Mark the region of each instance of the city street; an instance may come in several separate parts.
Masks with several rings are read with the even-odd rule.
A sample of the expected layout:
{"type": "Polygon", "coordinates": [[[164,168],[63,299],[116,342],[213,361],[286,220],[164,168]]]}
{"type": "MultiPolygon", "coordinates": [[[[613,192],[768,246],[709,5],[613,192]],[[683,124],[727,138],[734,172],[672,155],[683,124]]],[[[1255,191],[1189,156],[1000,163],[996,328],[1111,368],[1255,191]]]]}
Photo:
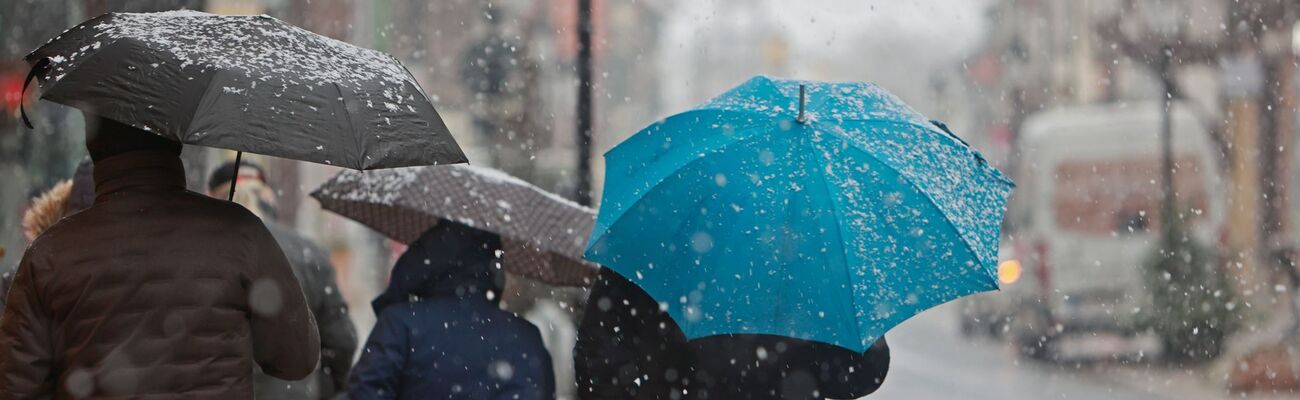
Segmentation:
{"type": "Polygon", "coordinates": [[[935,399],[1300,400],[1300,0],[808,0],[700,1],[690,0],[0,0],[0,398],[382,398],[551,400],[698,397],[733,399],[851,397],[898,400],[935,399]]]}
{"type": "MultiPolygon", "coordinates": [[[[910,399],[997,399],[1001,400],[1024,399],[1223,399],[1243,397],[1207,394],[1215,390],[1190,373],[1161,371],[1144,366],[1118,367],[1113,365],[1085,366],[1039,364],[1019,359],[1011,348],[1002,343],[984,339],[975,340],[959,337],[955,304],[949,304],[929,311],[905,323],[887,334],[891,350],[891,366],[887,380],[879,392],[868,398],[897,400],[910,399]]],[[[1286,398],[1253,396],[1248,398],[1286,398]]]]}

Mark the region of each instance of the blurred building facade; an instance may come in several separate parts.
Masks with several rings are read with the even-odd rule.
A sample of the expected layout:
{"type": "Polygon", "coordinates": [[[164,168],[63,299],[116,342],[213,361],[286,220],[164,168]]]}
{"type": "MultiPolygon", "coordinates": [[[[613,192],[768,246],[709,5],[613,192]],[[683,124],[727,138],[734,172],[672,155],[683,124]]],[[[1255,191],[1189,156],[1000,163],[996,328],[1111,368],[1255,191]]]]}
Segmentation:
{"type": "MultiPolygon", "coordinates": [[[[1089,0],[1066,2],[1035,0],[1002,0],[994,3],[986,16],[991,22],[984,47],[965,61],[966,83],[972,88],[970,95],[982,100],[967,103],[981,109],[977,130],[983,132],[990,151],[1004,159],[1011,157],[1017,130],[1026,115],[1049,108],[1105,102],[1158,100],[1160,89],[1159,76],[1141,61],[1126,57],[1117,46],[1099,33],[1099,29],[1114,22],[1122,15],[1139,15],[1125,11],[1136,7],[1132,1],[1110,0],[1089,0]]],[[[1163,10],[1184,20],[1186,40],[1203,41],[1217,40],[1220,22],[1226,12],[1226,2],[1218,0],[1190,0],[1178,2],[1180,10],[1172,9],[1163,10]]],[[[1187,89],[1186,98],[1201,105],[1210,120],[1218,117],[1215,65],[1181,65],[1177,72],[1181,86],[1187,89]]],[[[1120,19],[1127,32],[1144,30],[1140,15],[1120,19]]],[[[1143,36],[1144,32],[1133,32],[1133,36],[1143,36]]],[[[1151,41],[1159,41],[1154,37],[1146,37],[1151,41]]]]}
{"type": "Polygon", "coordinates": [[[1021,123],[1028,116],[1047,109],[1110,102],[1158,101],[1164,96],[1158,64],[1163,47],[1171,50],[1175,99],[1191,108],[1206,127],[1219,150],[1220,172],[1227,184],[1220,192],[1228,202],[1228,222],[1219,245],[1234,267],[1224,270],[1238,275],[1239,290],[1259,301],[1277,301],[1268,297],[1278,272],[1268,253],[1277,246],[1293,240],[1300,186],[1295,184],[1297,134],[1296,117],[1295,24],[1300,5],[1285,0],[1082,0],[1076,1],[998,0],[987,11],[990,29],[985,46],[964,62],[965,89],[971,100],[964,103],[977,109],[972,116],[975,139],[991,158],[1006,168],[1015,168],[1021,123]]]}

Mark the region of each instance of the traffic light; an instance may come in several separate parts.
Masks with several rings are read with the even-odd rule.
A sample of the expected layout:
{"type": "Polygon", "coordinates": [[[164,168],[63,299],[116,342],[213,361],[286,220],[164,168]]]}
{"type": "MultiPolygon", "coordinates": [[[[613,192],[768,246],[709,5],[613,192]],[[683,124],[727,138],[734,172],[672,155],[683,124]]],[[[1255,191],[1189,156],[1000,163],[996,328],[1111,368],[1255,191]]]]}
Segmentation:
{"type": "Polygon", "coordinates": [[[11,116],[17,112],[23,100],[22,86],[25,75],[22,71],[7,71],[0,74],[0,109],[3,109],[5,115],[11,116]]]}

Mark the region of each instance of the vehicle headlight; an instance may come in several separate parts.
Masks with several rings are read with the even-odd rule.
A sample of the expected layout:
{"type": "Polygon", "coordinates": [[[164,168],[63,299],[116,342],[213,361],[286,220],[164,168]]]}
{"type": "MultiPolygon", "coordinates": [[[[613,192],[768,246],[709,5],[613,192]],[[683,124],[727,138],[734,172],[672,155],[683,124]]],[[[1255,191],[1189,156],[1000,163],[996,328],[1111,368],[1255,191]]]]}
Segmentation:
{"type": "Polygon", "coordinates": [[[997,273],[999,281],[1003,284],[1011,284],[1017,281],[1021,277],[1022,271],[1021,265],[1019,261],[1013,259],[1004,261],[999,264],[997,273]]]}

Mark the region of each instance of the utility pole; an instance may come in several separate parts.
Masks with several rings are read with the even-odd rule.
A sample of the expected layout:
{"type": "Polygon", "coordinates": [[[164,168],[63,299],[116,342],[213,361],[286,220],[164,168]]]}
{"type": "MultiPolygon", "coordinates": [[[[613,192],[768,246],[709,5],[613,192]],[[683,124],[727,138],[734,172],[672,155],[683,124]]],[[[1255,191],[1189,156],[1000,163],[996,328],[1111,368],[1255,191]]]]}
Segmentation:
{"type": "MultiPolygon", "coordinates": [[[[1176,196],[1174,167],[1171,130],[1173,101],[1176,96],[1172,70],[1173,65],[1173,47],[1166,45],[1162,47],[1158,65],[1163,90],[1162,111],[1160,126],[1161,158],[1163,189],[1160,221],[1162,236],[1166,246],[1172,243],[1174,232],[1172,228],[1176,210],[1176,196]]],[[[1167,251],[1165,257],[1171,256],[1167,251]]]]}
{"type": "Polygon", "coordinates": [[[592,0],[576,0],[578,4],[577,32],[578,38],[578,50],[576,67],[578,79],[578,87],[576,112],[578,137],[577,142],[578,150],[577,181],[575,198],[581,205],[592,205],[591,189],[592,185],[591,159],[592,153],[593,90],[592,73],[593,66],[592,31],[592,0]]]}
{"type": "Polygon", "coordinates": [[[1170,240],[1172,222],[1177,216],[1175,173],[1175,166],[1172,145],[1172,109],[1175,98],[1179,97],[1175,79],[1174,69],[1178,64],[1201,63],[1207,64],[1218,60],[1218,49],[1211,45],[1187,42],[1180,37],[1163,40],[1159,43],[1140,42],[1129,38],[1121,32],[1118,16],[1100,24],[1098,34],[1104,39],[1116,44],[1121,53],[1133,60],[1145,63],[1147,67],[1159,77],[1162,88],[1161,111],[1159,132],[1161,157],[1162,192],[1160,214],[1160,220],[1162,239],[1170,240]]]}

